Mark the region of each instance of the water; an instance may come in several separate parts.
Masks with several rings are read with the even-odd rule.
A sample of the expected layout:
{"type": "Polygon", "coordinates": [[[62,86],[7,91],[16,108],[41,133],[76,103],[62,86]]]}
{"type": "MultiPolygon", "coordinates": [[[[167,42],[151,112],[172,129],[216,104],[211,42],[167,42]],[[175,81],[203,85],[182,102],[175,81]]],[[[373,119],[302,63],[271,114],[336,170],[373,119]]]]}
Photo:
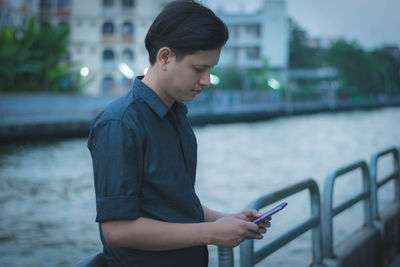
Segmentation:
{"type": "MultiPolygon", "coordinates": [[[[254,198],[310,177],[315,178],[321,189],[328,172],[361,159],[369,160],[371,155],[381,150],[400,144],[400,108],[387,108],[379,110],[347,112],[283,118],[264,122],[217,125],[195,128],[199,146],[197,183],[196,188],[202,203],[214,209],[232,213],[240,211],[254,198]]],[[[84,139],[7,145],[0,148],[0,266],[71,266],[80,259],[101,249],[95,217],[95,206],[91,160],[84,139]]],[[[308,194],[304,192],[286,199],[290,203],[285,210],[273,217],[273,225],[262,242],[256,242],[256,248],[306,219],[309,214],[308,194]]],[[[257,266],[307,266],[311,261],[311,247],[310,234],[306,233],[283,249],[273,254],[257,266]]],[[[362,225],[362,207],[360,204],[338,216],[334,219],[334,239],[337,244],[348,234],[362,225]]],[[[336,204],[361,190],[360,176],[356,173],[338,180],[334,198],[336,204]]],[[[379,193],[381,207],[389,202],[393,194],[393,186],[392,182],[379,193]]],[[[210,266],[217,266],[217,254],[215,246],[210,246],[210,266]]],[[[391,170],[390,159],[384,159],[379,169],[386,174],[391,170]]]]}

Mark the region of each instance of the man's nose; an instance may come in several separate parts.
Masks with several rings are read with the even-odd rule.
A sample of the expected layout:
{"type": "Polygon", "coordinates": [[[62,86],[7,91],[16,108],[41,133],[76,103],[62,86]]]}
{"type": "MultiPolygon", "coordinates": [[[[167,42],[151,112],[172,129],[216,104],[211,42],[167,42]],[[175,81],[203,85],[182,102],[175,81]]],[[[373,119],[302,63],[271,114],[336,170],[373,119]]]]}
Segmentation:
{"type": "Polygon", "coordinates": [[[202,86],[209,86],[210,84],[210,71],[206,71],[201,77],[199,81],[199,84],[202,86]]]}

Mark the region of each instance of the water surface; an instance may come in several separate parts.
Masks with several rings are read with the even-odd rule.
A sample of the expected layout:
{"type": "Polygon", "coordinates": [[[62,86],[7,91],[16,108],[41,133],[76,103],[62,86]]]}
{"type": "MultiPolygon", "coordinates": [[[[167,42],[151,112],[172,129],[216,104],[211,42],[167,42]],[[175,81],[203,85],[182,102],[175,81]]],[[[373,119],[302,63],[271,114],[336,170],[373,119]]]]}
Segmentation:
{"type": "MultiPolygon", "coordinates": [[[[387,108],[378,110],[346,112],[282,118],[263,122],[213,125],[195,128],[199,148],[196,190],[203,203],[212,208],[227,212],[239,212],[254,198],[308,178],[314,178],[322,190],[325,177],[333,170],[361,159],[369,161],[373,153],[400,144],[400,108],[387,108]]],[[[61,141],[6,145],[0,148],[0,266],[72,266],[76,261],[101,249],[95,217],[95,206],[91,160],[85,139],[59,140],[61,141]]],[[[262,242],[256,242],[256,248],[306,219],[309,214],[308,194],[304,192],[288,198],[289,206],[273,218],[273,225],[262,242]]],[[[311,236],[307,233],[282,250],[273,254],[258,266],[307,266],[311,261],[311,236]]],[[[336,244],[352,231],[362,225],[362,205],[358,204],[351,210],[337,216],[334,221],[334,234],[336,244]]],[[[338,180],[333,203],[338,203],[361,190],[360,174],[355,173],[338,180]]],[[[389,202],[393,194],[393,185],[389,184],[382,189],[379,195],[381,207],[389,202]]],[[[390,159],[383,159],[380,173],[388,173],[391,169],[390,159]]],[[[210,266],[217,266],[215,246],[210,246],[210,266]]]]}

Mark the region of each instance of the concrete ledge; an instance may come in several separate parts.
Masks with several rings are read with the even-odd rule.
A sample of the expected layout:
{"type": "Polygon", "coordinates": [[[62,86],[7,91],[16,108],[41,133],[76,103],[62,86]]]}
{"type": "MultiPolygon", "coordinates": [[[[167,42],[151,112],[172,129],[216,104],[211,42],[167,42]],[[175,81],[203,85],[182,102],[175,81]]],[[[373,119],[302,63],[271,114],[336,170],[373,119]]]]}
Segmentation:
{"type": "Polygon", "coordinates": [[[378,229],[374,227],[365,227],[358,230],[351,235],[336,246],[334,250],[336,257],[335,259],[324,259],[325,266],[348,267],[375,267],[384,266],[383,263],[381,241],[380,233],[378,229]]]}
{"type": "Polygon", "coordinates": [[[387,207],[382,211],[380,212],[379,217],[380,217],[379,221],[375,221],[374,224],[379,230],[381,235],[382,245],[382,254],[384,262],[384,266],[386,266],[392,262],[398,254],[400,250],[400,238],[399,233],[400,229],[400,203],[393,202],[387,207]]]}

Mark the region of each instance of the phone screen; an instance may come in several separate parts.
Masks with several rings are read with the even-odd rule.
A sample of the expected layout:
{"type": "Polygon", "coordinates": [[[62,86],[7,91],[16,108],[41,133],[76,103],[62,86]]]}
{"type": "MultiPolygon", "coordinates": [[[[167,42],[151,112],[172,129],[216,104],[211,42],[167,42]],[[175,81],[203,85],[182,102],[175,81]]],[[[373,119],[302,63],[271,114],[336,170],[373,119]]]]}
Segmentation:
{"type": "Polygon", "coordinates": [[[253,221],[253,223],[259,223],[265,220],[269,217],[283,209],[287,204],[287,202],[282,202],[282,203],[270,210],[261,215],[261,216],[253,221]]]}

